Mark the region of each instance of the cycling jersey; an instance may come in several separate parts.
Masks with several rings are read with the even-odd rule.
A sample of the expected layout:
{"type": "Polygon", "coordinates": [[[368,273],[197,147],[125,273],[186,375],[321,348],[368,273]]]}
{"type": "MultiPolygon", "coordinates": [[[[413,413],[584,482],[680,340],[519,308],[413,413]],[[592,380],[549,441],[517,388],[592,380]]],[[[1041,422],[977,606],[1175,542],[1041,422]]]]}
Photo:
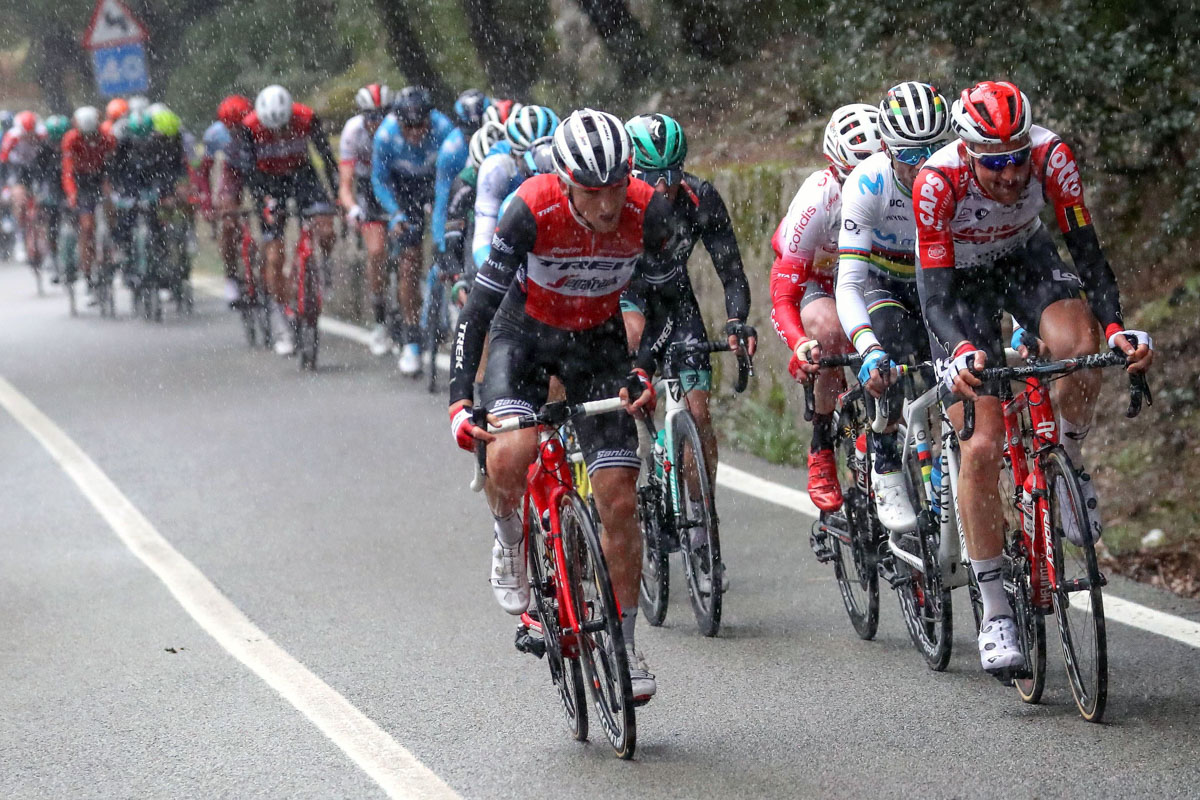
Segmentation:
{"type": "Polygon", "coordinates": [[[46,129],[40,122],[32,133],[16,127],[9,129],[0,140],[0,161],[11,166],[27,167],[32,165],[37,155],[41,142],[46,138],[46,129]]]}
{"type": "Polygon", "coordinates": [[[372,185],[377,198],[390,217],[404,211],[407,218],[412,212],[408,209],[402,209],[402,205],[412,205],[404,202],[400,194],[418,196],[423,200],[425,195],[431,195],[436,172],[436,160],[440,146],[453,129],[453,125],[447,116],[436,110],[430,112],[431,128],[417,145],[412,145],[405,140],[401,123],[394,115],[387,116],[375,134],[372,147],[371,172],[372,185]]]}
{"type": "Polygon", "coordinates": [[[771,240],[776,257],[771,269],[770,288],[772,303],[771,319],[776,330],[793,351],[806,338],[799,310],[806,294],[819,290],[825,293],[832,293],[836,266],[842,187],[833,168],[829,167],[812,174],[802,184],[771,240]]]}
{"type": "Polygon", "coordinates": [[[465,242],[473,236],[473,216],[478,170],[471,165],[462,169],[451,186],[447,207],[444,239],[446,247],[445,252],[459,269],[464,270],[471,281],[475,272],[473,258],[465,254],[465,242]]]}
{"type": "Polygon", "coordinates": [[[330,187],[336,193],[333,154],[321,123],[313,110],[299,103],[294,103],[291,119],[287,125],[278,130],[269,128],[262,124],[255,111],[245,117],[243,124],[248,134],[255,172],[262,176],[281,176],[290,175],[312,167],[313,163],[309,152],[309,142],[315,147],[322,161],[330,187]]]}
{"type": "Polygon", "coordinates": [[[74,127],[65,134],[61,144],[62,156],[63,188],[69,202],[74,206],[80,195],[81,188],[86,188],[86,211],[93,207],[105,169],[116,144],[114,137],[97,132],[90,136],[82,136],[74,127]]]}
{"type": "MultiPolygon", "coordinates": [[[[897,301],[915,291],[915,257],[916,233],[911,193],[897,180],[889,154],[882,152],[873,155],[854,169],[843,186],[839,243],[839,258],[835,293],[838,313],[843,329],[860,354],[880,343],[873,329],[866,299],[869,275],[877,279],[871,282],[877,289],[895,283],[914,287],[907,293],[902,287],[886,293],[897,301]]],[[[918,305],[909,309],[917,313],[918,305]]]]}
{"type": "MultiPolygon", "coordinates": [[[[1086,206],[1077,164],[1069,147],[1048,129],[1033,125],[1030,132],[1032,150],[1030,179],[1017,202],[1006,206],[986,195],[977,179],[964,142],[949,144],[931,157],[919,173],[914,186],[923,311],[929,329],[949,352],[965,341],[979,347],[985,343],[971,341],[957,313],[953,279],[956,269],[991,269],[1003,258],[1021,253],[1043,227],[1038,214],[1049,199],[1078,272],[1077,282],[1086,290],[1092,310],[1108,334],[1122,329],[1119,293],[1114,274],[1100,246],[1086,206]]],[[[1037,325],[1037,319],[1024,321],[1037,325]]]]}
{"type": "Polygon", "coordinates": [[[339,142],[339,163],[343,165],[353,165],[355,177],[369,177],[371,173],[371,163],[373,139],[372,134],[367,131],[365,118],[362,113],[349,118],[344,127],[339,142]]]}
{"type": "Polygon", "coordinates": [[[523,160],[508,153],[495,153],[485,158],[479,168],[475,195],[475,230],[472,238],[471,249],[476,266],[481,267],[489,255],[493,234],[500,216],[500,210],[504,200],[521,186],[529,174],[523,160]]]}
{"type": "Polygon", "coordinates": [[[444,236],[447,212],[451,186],[458,175],[467,164],[469,138],[462,129],[456,127],[447,136],[440,146],[436,163],[436,172],[432,227],[433,242],[437,252],[445,252],[444,236]]]}
{"type": "Polygon", "coordinates": [[[489,257],[480,271],[458,324],[451,389],[451,403],[470,398],[489,323],[501,304],[510,315],[521,315],[561,331],[583,331],[599,326],[619,313],[619,298],[641,257],[641,278],[664,289],[664,295],[673,300],[668,287],[677,278],[674,266],[663,251],[670,234],[670,206],[644,182],[632,179],[616,231],[600,234],[585,226],[575,214],[556,174],[537,175],[523,184],[497,228],[489,257]]]}

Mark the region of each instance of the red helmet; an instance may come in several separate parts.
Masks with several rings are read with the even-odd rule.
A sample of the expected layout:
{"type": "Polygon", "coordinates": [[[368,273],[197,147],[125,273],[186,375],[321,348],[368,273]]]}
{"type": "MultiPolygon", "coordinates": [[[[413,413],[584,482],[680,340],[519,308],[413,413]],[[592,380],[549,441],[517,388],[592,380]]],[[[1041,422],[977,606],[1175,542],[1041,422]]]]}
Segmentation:
{"type": "Polygon", "coordinates": [[[359,110],[363,112],[385,112],[392,104],[393,97],[390,88],[384,84],[373,83],[360,88],[356,94],[355,101],[359,110]]]}
{"type": "Polygon", "coordinates": [[[218,107],[217,116],[218,120],[228,128],[236,127],[241,124],[243,120],[253,109],[251,102],[246,97],[239,95],[230,95],[223,100],[218,107]]]}
{"type": "Polygon", "coordinates": [[[1006,143],[1027,134],[1031,128],[1032,118],[1029,100],[1016,86],[1008,82],[984,81],[962,92],[952,109],[951,120],[955,133],[965,141],[977,144],[987,143],[994,144],[1006,143]]]}
{"type": "Polygon", "coordinates": [[[110,121],[115,121],[125,116],[129,110],[129,103],[123,98],[118,97],[109,101],[106,107],[106,119],[110,121]]]}
{"type": "Polygon", "coordinates": [[[20,112],[15,116],[13,127],[21,129],[28,133],[33,133],[37,126],[38,121],[35,113],[29,110],[20,112]]]}

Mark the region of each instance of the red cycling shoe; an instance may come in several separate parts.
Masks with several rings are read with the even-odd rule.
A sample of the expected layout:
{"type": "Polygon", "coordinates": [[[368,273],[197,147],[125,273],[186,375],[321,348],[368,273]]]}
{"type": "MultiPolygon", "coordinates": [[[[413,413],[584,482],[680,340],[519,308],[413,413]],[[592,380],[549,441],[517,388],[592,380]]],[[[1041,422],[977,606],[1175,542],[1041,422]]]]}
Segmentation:
{"type": "Polygon", "coordinates": [[[830,449],[822,449],[817,451],[810,451],[808,459],[808,492],[814,504],[823,511],[830,512],[838,510],[844,501],[837,476],[834,452],[830,449]]]}

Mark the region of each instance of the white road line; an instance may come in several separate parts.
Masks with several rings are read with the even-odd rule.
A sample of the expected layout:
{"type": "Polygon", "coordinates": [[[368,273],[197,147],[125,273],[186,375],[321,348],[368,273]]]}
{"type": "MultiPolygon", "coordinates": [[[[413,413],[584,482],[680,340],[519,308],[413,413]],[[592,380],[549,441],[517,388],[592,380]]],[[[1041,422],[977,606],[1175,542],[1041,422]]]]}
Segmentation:
{"type": "MultiPolygon", "coordinates": [[[[1200,649],[1200,622],[1158,611],[1105,592],[1104,596],[1105,618],[1172,639],[1200,649]]],[[[717,485],[769,502],[785,507],[815,518],[820,513],[806,492],[788,487],[722,463],[718,465],[717,485]]],[[[365,344],[366,330],[359,326],[323,316],[321,320],[322,329],[333,335],[339,335],[365,344]],[[326,328],[327,319],[331,326],[326,328]]],[[[449,357],[444,354],[439,357],[439,367],[449,370],[449,357]]],[[[218,285],[214,280],[210,286],[204,287],[207,292],[218,285]]]]}
{"type": "Polygon", "coordinates": [[[325,735],[392,798],[459,798],[455,792],[375,723],[274,642],[165,539],[83,450],[4,378],[0,376],[0,405],[33,435],[73,481],[127,547],[164,583],[187,613],[224,648],[309,719],[325,735]]]}

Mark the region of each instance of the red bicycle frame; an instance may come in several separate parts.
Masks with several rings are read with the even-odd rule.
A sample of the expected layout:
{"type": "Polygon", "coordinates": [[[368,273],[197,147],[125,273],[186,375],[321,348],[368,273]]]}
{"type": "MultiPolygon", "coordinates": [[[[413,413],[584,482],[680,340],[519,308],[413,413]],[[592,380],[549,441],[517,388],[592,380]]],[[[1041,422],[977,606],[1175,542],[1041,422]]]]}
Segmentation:
{"type": "Polygon", "coordinates": [[[294,264],[296,268],[297,292],[297,313],[301,319],[316,320],[321,311],[322,299],[319,276],[309,285],[309,264],[313,254],[311,223],[307,220],[302,220],[296,246],[294,264]],[[312,297],[308,296],[311,287],[312,297]]]}
{"type": "Polygon", "coordinates": [[[1022,522],[1020,538],[1030,560],[1031,602],[1038,609],[1052,612],[1052,590],[1057,587],[1058,579],[1050,552],[1053,547],[1046,482],[1037,455],[1058,443],[1058,429],[1047,386],[1036,378],[1027,378],[1025,389],[1003,404],[1006,446],[1015,486],[1012,501],[1020,511],[1022,522]],[[1022,490],[1028,491],[1033,500],[1032,519],[1022,500],[1022,490]],[[1024,431],[1021,413],[1028,409],[1032,431],[1024,431]],[[1027,451],[1024,436],[1032,436],[1032,454],[1027,451]]]}

